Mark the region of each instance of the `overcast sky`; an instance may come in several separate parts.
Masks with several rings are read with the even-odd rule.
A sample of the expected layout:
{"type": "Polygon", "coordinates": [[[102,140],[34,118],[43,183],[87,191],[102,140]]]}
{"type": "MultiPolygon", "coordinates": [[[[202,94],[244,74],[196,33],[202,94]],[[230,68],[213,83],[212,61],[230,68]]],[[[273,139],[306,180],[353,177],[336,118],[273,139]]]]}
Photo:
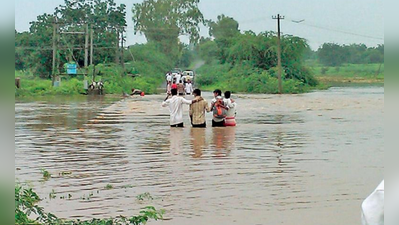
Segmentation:
{"type": "MultiPolygon", "coordinates": [[[[326,42],[332,42],[342,44],[363,43],[369,46],[374,46],[384,43],[384,30],[383,5],[382,0],[201,0],[199,7],[206,19],[216,20],[218,15],[223,14],[232,17],[240,23],[240,31],[251,30],[257,33],[263,31],[276,30],[276,21],[271,18],[278,13],[286,17],[281,24],[282,33],[286,34],[290,34],[306,38],[313,49],[317,49],[322,44],[326,42]],[[294,21],[304,20],[304,22],[298,23],[291,22],[294,21]]],[[[36,17],[44,13],[53,13],[56,6],[63,4],[64,0],[15,0],[15,28],[19,31],[24,31],[29,29],[29,22],[36,20],[36,17]]],[[[127,7],[127,20],[128,24],[127,35],[127,44],[142,43],[146,41],[144,35],[134,35],[131,9],[134,3],[142,2],[144,0],[114,0],[118,3],[124,3],[127,7]]],[[[208,36],[207,28],[203,27],[200,33],[204,36],[208,36]]],[[[183,36],[181,40],[187,40],[183,36]]]]}

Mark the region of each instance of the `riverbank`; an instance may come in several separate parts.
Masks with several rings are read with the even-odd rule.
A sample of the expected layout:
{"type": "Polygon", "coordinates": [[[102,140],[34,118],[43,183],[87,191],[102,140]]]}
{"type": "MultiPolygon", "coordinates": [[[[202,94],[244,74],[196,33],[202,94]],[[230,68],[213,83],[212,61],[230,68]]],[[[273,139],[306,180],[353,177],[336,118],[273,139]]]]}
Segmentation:
{"type": "MultiPolygon", "coordinates": [[[[121,66],[112,64],[110,65],[99,64],[95,66],[96,72],[95,81],[104,81],[104,94],[112,94],[121,95],[124,93],[130,93],[132,88],[143,90],[147,94],[154,94],[158,93],[157,89],[161,84],[163,80],[163,70],[152,66],[148,63],[140,62],[125,66],[130,67],[142,72],[135,74],[128,74],[129,68],[125,71],[121,66]]],[[[34,75],[28,71],[15,71],[15,78],[20,78],[20,88],[15,88],[15,96],[46,96],[53,95],[57,96],[62,95],[80,95],[85,93],[83,81],[85,79],[82,75],[74,76],[66,75],[62,77],[60,85],[56,87],[52,86],[52,82],[51,79],[44,79],[34,75]]],[[[89,73],[88,83],[91,83],[92,79],[92,74],[89,73]]],[[[88,70],[92,72],[92,68],[88,70]]]]}
{"type": "Polygon", "coordinates": [[[320,83],[330,86],[339,86],[353,84],[368,85],[366,84],[375,85],[384,85],[384,64],[344,64],[339,67],[325,67],[315,64],[317,65],[308,65],[320,83]]]}
{"type": "MultiPolygon", "coordinates": [[[[320,90],[325,90],[331,87],[354,86],[384,86],[384,64],[345,64],[340,67],[324,67],[317,64],[310,64],[312,65],[307,65],[317,81],[317,85],[313,86],[307,85],[291,79],[287,80],[283,80],[283,93],[288,94],[297,94],[320,90]]],[[[198,70],[199,87],[205,91],[212,91],[217,88],[224,90],[232,90],[236,93],[257,93],[274,94],[278,93],[278,82],[276,78],[266,73],[261,74],[249,72],[245,78],[241,79],[232,79],[228,80],[225,75],[229,70],[228,66],[220,65],[205,65],[198,70]]],[[[238,75],[235,75],[238,77],[246,71],[239,71],[238,75]]]]}

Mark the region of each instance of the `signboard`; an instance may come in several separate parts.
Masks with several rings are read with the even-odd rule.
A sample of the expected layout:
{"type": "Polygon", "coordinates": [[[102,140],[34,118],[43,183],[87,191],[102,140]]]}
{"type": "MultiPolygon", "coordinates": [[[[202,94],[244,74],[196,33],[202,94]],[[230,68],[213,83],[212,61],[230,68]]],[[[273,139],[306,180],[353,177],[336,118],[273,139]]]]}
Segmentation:
{"type": "Polygon", "coordinates": [[[67,63],[66,66],[67,70],[67,74],[72,74],[76,75],[77,73],[77,64],[73,63],[67,63]]]}

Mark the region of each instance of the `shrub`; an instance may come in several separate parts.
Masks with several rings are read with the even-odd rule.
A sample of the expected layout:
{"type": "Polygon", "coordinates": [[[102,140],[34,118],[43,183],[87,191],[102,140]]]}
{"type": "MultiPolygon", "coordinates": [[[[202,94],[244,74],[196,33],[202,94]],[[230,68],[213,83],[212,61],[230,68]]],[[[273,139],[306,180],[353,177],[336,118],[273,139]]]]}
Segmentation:
{"type": "Polygon", "coordinates": [[[15,224],[20,225],[32,224],[39,225],[49,224],[58,225],[100,225],[111,224],[126,225],[130,224],[135,225],[145,224],[149,219],[159,220],[163,219],[164,210],[156,210],[154,207],[150,206],[145,207],[140,213],[139,215],[130,217],[131,218],[120,216],[115,218],[103,219],[94,219],[87,221],[81,221],[63,220],[58,218],[54,215],[50,213],[47,213],[40,207],[36,204],[42,199],[30,188],[25,188],[19,184],[15,184],[15,224]]]}
{"type": "Polygon", "coordinates": [[[322,67],[321,72],[321,74],[325,75],[328,71],[329,69],[329,67],[322,67]]]}

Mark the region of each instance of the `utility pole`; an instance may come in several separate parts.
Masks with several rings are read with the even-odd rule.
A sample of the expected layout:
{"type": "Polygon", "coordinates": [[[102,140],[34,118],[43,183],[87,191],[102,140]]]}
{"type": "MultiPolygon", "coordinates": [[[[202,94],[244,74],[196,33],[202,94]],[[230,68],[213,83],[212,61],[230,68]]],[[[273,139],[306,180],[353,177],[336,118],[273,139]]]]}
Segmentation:
{"type": "Polygon", "coordinates": [[[56,62],[57,42],[56,43],[57,37],[56,39],[57,33],[57,22],[55,17],[55,20],[53,24],[53,36],[52,40],[53,48],[52,65],[52,86],[54,86],[56,70],[56,62]]]}
{"type": "Polygon", "coordinates": [[[93,26],[91,26],[90,33],[90,65],[94,64],[93,63],[93,59],[94,55],[93,53],[94,51],[93,40],[93,26]]]}
{"type": "Polygon", "coordinates": [[[88,64],[88,52],[89,48],[88,50],[89,34],[89,27],[87,23],[86,22],[85,30],[86,28],[85,35],[85,52],[84,67],[87,68],[88,64]]]}
{"type": "Polygon", "coordinates": [[[60,73],[61,72],[60,67],[61,64],[60,59],[61,61],[60,52],[59,52],[61,48],[59,45],[60,43],[60,36],[61,38],[59,25],[58,23],[56,29],[57,37],[57,41],[56,45],[57,47],[57,51],[56,55],[57,61],[56,63],[57,73],[60,73]]]}
{"type": "Polygon", "coordinates": [[[278,16],[273,16],[272,18],[277,20],[278,37],[277,44],[277,48],[278,66],[278,82],[279,94],[282,94],[282,80],[281,76],[282,72],[281,52],[281,42],[280,25],[280,20],[284,19],[284,16],[280,16],[280,14],[276,15],[278,16]]]}
{"type": "Polygon", "coordinates": [[[121,63],[119,61],[120,54],[119,49],[120,34],[118,30],[116,33],[116,44],[115,48],[116,46],[115,53],[115,63],[117,64],[121,63]]]}
{"type": "Polygon", "coordinates": [[[125,71],[124,56],[124,43],[125,39],[124,36],[124,32],[122,31],[121,46],[121,64],[124,71],[125,71]]]}

